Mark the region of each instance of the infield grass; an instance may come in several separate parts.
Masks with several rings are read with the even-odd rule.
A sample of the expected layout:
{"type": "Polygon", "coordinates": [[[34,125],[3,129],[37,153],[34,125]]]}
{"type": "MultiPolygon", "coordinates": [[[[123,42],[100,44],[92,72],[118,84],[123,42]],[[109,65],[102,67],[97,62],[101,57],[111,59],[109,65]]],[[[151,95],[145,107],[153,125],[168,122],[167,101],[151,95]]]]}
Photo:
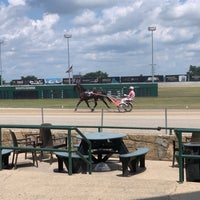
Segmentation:
{"type": "MultiPolygon", "coordinates": [[[[136,97],[134,103],[134,108],[153,108],[151,109],[160,108],[200,108],[200,87],[196,86],[194,87],[159,87],[158,92],[158,97],[136,97]]],[[[13,100],[0,100],[0,107],[20,107],[53,108],[75,108],[75,106],[79,99],[75,99],[47,99],[13,100]]],[[[99,100],[97,108],[105,108],[105,105],[100,101],[99,100]]],[[[84,102],[80,104],[79,108],[86,108],[86,104],[84,102]]],[[[116,108],[115,107],[112,103],[111,106],[112,108],[116,108]]]]}

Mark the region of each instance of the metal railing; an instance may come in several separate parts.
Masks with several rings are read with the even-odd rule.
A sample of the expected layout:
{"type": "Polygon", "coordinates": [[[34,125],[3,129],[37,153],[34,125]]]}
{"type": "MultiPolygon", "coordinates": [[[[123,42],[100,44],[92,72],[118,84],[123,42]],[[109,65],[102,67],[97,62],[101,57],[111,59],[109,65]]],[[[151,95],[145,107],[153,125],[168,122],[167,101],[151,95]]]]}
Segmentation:
{"type": "MultiPolygon", "coordinates": [[[[68,152],[69,154],[68,163],[69,161],[69,169],[68,174],[72,176],[72,153],[75,153],[79,155],[88,165],[88,171],[90,175],[92,172],[92,162],[91,147],[91,143],[84,135],[80,130],[80,128],[97,129],[98,132],[103,131],[103,129],[123,129],[152,130],[160,131],[162,129],[167,129],[164,127],[153,127],[155,128],[149,127],[138,127],[118,126],[75,126],[57,125],[53,125],[49,126],[45,125],[46,126],[40,125],[26,125],[18,124],[20,125],[10,124],[3,124],[1,125],[0,126],[0,170],[2,170],[2,149],[21,150],[33,150],[33,148],[23,147],[6,146],[2,146],[2,129],[9,129],[13,128],[18,129],[38,129],[45,128],[61,130],[67,130],[68,138],[68,140],[67,149],[44,148],[34,148],[35,151],[39,151],[64,152],[68,152]],[[83,138],[87,143],[89,147],[88,154],[89,154],[89,158],[88,160],[76,150],[72,148],[72,131],[74,131],[81,136],[82,140],[83,138]]],[[[174,128],[166,128],[171,132],[172,132],[174,128]]]]}
{"type": "Polygon", "coordinates": [[[67,130],[68,134],[68,148],[66,149],[44,148],[35,148],[35,151],[49,151],[56,152],[54,151],[61,152],[68,152],[69,154],[69,169],[68,174],[72,176],[72,153],[77,153],[88,165],[88,171],[90,175],[92,171],[92,166],[91,143],[84,135],[80,130],[80,128],[97,129],[98,132],[103,131],[103,129],[121,129],[154,130],[159,131],[163,129],[164,129],[170,132],[170,133],[174,132],[175,133],[178,140],[179,148],[179,152],[177,156],[178,157],[179,165],[179,181],[182,182],[184,181],[184,175],[182,159],[185,158],[200,159],[200,155],[198,155],[184,154],[183,151],[182,146],[183,148],[182,139],[182,133],[199,133],[200,135],[200,129],[196,128],[191,128],[163,127],[140,127],[118,126],[76,126],[54,125],[49,126],[35,125],[19,125],[7,124],[3,124],[1,125],[0,126],[0,170],[2,170],[2,149],[17,149],[21,150],[25,149],[30,150],[28,149],[33,150],[31,147],[31,149],[26,147],[14,147],[2,146],[2,129],[4,128],[11,129],[9,128],[32,129],[38,129],[45,128],[63,130],[67,130]],[[72,131],[74,131],[78,134],[88,143],[89,149],[89,158],[88,160],[76,150],[72,149],[72,131]]]}
{"type": "Polygon", "coordinates": [[[69,156],[68,158],[69,166],[68,174],[71,175],[72,175],[72,153],[76,153],[86,162],[88,166],[88,171],[90,175],[92,171],[92,164],[91,147],[91,143],[83,134],[77,127],[69,126],[58,125],[52,126],[54,125],[49,126],[37,125],[20,125],[2,124],[4,125],[0,125],[0,170],[2,170],[2,149],[21,150],[41,151],[62,152],[68,152],[69,156]],[[9,129],[13,128],[18,129],[18,128],[23,129],[38,129],[45,128],[61,130],[67,130],[68,140],[67,149],[63,149],[47,148],[33,148],[35,149],[28,147],[22,147],[6,146],[2,146],[2,129],[5,128],[9,129]],[[76,150],[72,148],[72,131],[74,131],[78,134],[87,142],[88,146],[88,151],[89,157],[88,159],[84,159],[86,158],[76,150]]]}

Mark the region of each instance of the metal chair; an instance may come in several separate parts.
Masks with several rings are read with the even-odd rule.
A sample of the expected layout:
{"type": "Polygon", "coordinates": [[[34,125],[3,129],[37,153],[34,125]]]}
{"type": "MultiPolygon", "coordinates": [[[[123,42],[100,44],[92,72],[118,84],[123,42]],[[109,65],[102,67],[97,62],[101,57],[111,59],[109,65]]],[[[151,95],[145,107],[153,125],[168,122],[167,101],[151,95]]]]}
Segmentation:
{"type": "Polygon", "coordinates": [[[23,147],[23,149],[14,149],[13,152],[12,165],[14,165],[14,169],[18,168],[17,167],[17,165],[18,155],[22,153],[26,153],[25,154],[29,152],[32,153],[33,163],[34,166],[36,163],[36,167],[38,167],[37,157],[36,155],[36,151],[34,149],[35,146],[34,143],[31,142],[24,138],[25,139],[17,139],[16,135],[15,134],[11,129],[9,132],[12,140],[13,146],[14,147],[23,147]],[[30,148],[28,149],[24,149],[24,147],[30,148]],[[32,148],[33,150],[29,149],[32,148]]]}
{"type": "MultiPolygon", "coordinates": [[[[45,128],[41,128],[39,134],[39,138],[41,142],[39,143],[41,148],[57,148],[55,149],[62,148],[67,148],[67,136],[59,137],[55,137],[52,133],[50,128],[48,127],[49,128],[43,127],[45,128]]],[[[53,152],[50,152],[50,164],[52,164],[53,160],[53,152]]],[[[52,126],[52,124],[48,123],[43,123],[42,126],[52,126]]],[[[43,156],[43,152],[41,152],[40,159],[41,162],[43,156]]]]}
{"type": "MultiPolygon", "coordinates": [[[[176,140],[173,140],[173,152],[172,163],[172,167],[176,166],[175,165],[176,154],[179,152],[179,148],[176,140]]],[[[185,137],[185,142],[183,142],[183,144],[187,142],[190,142],[191,141],[191,137],[185,137]]]]}

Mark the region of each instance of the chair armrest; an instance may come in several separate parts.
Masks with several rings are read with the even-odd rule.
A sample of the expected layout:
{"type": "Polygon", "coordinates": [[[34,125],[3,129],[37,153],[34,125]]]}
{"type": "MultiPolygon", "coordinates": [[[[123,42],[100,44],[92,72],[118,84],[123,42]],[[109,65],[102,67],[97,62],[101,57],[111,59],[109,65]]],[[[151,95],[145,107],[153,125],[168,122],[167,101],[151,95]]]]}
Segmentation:
{"type": "Polygon", "coordinates": [[[40,137],[39,133],[35,133],[33,134],[26,134],[25,136],[25,140],[26,138],[27,142],[31,142],[34,143],[35,146],[40,146],[42,143],[41,139],[40,141],[40,137]]]}
{"type": "Polygon", "coordinates": [[[35,141],[31,141],[31,140],[32,139],[27,137],[22,139],[17,139],[17,142],[19,146],[31,146],[35,147],[35,141]]]}
{"type": "Polygon", "coordinates": [[[57,136],[53,135],[52,136],[53,141],[62,140],[62,139],[66,141],[67,141],[67,136],[61,136],[55,137],[57,136]]]}

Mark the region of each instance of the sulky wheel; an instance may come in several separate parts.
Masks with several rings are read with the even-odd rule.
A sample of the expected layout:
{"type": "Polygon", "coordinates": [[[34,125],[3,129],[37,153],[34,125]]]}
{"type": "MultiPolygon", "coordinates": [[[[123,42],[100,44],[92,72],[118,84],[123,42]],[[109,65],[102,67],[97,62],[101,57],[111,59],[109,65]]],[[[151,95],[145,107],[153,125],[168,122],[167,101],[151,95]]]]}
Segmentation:
{"type": "Polygon", "coordinates": [[[131,112],[133,107],[133,104],[128,102],[127,104],[126,102],[126,106],[125,109],[127,112],[131,112]]]}
{"type": "Polygon", "coordinates": [[[126,110],[126,104],[124,103],[120,103],[118,106],[119,113],[120,112],[125,112],[126,110]]]}

